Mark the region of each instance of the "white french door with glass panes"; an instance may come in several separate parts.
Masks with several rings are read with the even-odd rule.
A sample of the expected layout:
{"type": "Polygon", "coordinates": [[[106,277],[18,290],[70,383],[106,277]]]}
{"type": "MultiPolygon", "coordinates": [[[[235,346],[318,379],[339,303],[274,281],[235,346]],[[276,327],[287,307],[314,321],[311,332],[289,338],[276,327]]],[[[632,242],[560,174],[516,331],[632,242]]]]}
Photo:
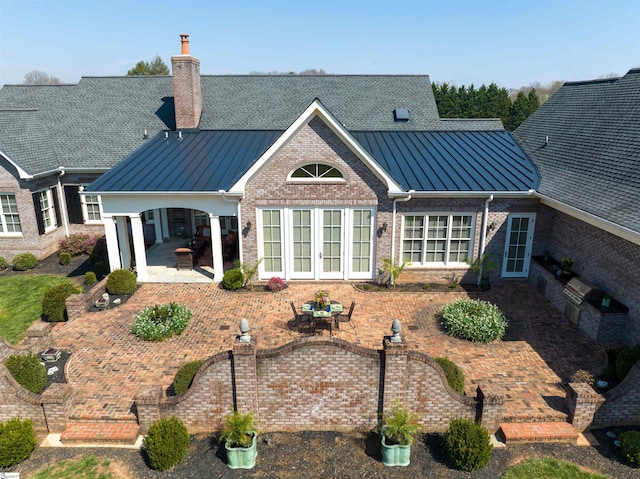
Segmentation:
{"type": "Polygon", "coordinates": [[[508,218],[507,237],[506,236],[502,276],[505,277],[528,277],[531,254],[531,249],[533,240],[535,217],[533,212],[528,214],[510,214],[508,218]]]}
{"type": "Polygon", "coordinates": [[[286,279],[372,279],[373,257],[373,209],[329,208],[283,208],[281,209],[260,209],[258,216],[260,220],[259,254],[263,259],[260,266],[260,277],[282,276],[286,279]]]}

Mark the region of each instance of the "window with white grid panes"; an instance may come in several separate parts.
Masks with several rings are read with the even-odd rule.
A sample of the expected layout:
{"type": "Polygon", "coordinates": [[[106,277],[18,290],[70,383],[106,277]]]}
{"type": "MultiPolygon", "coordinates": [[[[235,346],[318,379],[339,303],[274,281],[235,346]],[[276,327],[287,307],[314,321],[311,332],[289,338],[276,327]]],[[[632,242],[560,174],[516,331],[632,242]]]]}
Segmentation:
{"type": "Polygon", "coordinates": [[[279,273],[283,271],[282,254],[282,219],[280,210],[262,210],[262,229],[263,267],[265,272],[274,273],[279,273]]]}
{"type": "Polygon", "coordinates": [[[21,228],[16,199],[15,195],[11,193],[0,193],[0,235],[9,235],[21,233],[21,228]]]}
{"type": "Polygon", "coordinates": [[[414,264],[421,265],[446,265],[466,263],[472,252],[473,220],[473,215],[406,215],[403,219],[402,257],[404,261],[410,261],[414,264]]]}

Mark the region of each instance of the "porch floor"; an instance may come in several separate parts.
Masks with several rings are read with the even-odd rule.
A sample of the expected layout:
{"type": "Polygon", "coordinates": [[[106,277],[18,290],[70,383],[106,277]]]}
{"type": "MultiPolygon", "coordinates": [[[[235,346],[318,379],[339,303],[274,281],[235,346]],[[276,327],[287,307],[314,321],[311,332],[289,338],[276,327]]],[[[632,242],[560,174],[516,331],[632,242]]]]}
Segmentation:
{"type": "Polygon", "coordinates": [[[190,270],[183,269],[177,270],[177,260],[174,250],[184,246],[186,240],[179,238],[170,238],[162,243],[154,244],[146,250],[148,280],[143,282],[156,283],[209,283],[213,281],[214,275],[214,269],[210,266],[197,266],[190,270]]]}

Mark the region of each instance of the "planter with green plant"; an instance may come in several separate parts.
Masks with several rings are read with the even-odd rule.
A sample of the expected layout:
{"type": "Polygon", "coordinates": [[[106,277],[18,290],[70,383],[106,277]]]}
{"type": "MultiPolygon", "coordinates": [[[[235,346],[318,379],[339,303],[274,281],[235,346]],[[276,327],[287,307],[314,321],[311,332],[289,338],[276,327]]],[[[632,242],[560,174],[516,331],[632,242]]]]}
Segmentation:
{"type": "Polygon", "coordinates": [[[220,435],[220,442],[224,443],[226,452],[228,467],[232,469],[252,469],[255,465],[257,454],[257,433],[255,429],[255,420],[252,413],[243,414],[235,410],[226,417],[222,431],[220,435]]]}
{"type": "Polygon", "coordinates": [[[388,415],[385,416],[380,427],[381,439],[381,443],[382,461],[385,466],[408,466],[410,463],[411,445],[416,434],[422,430],[418,416],[410,411],[404,406],[396,402],[391,409],[388,415]]]}
{"type": "Polygon", "coordinates": [[[477,285],[481,287],[484,290],[488,290],[491,288],[490,281],[490,273],[498,268],[498,264],[490,258],[489,252],[485,252],[473,261],[468,264],[477,277],[477,285]]]}
{"type": "Polygon", "coordinates": [[[571,269],[574,263],[574,260],[570,257],[566,256],[561,259],[561,267],[563,274],[567,275],[571,274],[571,269]]]}
{"type": "Polygon", "coordinates": [[[408,261],[404,261],[400,264],[395,264],[392,258],[383,258],[383,270],[389,274],[389,281],[392,287],[395,289],[398,277],[403,273],[405,266],[411,265],[411,262],[408,261]]]}

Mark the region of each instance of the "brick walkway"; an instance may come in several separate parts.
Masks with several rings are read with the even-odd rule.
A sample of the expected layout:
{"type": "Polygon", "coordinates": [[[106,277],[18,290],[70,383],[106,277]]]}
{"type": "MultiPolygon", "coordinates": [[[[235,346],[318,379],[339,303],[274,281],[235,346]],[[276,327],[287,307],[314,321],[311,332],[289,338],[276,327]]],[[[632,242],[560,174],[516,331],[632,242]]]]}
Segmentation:
{"type": "MultiPolygon", "coordinates": [[[[159,384],[168,389],[177,370],[186,362],[207,357],[232,348],[241,318],[247,318],[260,348],[270,348],[284,344],[303,334],[290,328],[292,317],[289,301],[299,305],[309,299],[318,285],[314,283],[294,283],[280,293],[257,292],[253,293],[223,291],[214,284],[148,284],[143,284],[129,301],[115,309],[83,315],[79,320],[54,325],[53,336],[55,346],[73,353],[68,364],[68,378],[76,392],[73,420],[134,420],[133,398],[140,388],[159,384]],[[170,301],[186,304],[195,314],[182,336],[159,343],[142,342],[128,332],[136,314],[146,306],[170,301]]],[[[425,352],[433,357],[448,356],[465,371],[467,394],[474,396],[477,383],[487,383],[499,388],[506,394],[505,421],[530,420],[563,420],[566,416],[562,383],[567,382],[574,371],[581,368],[598,374],[604,365],[605,351],[585,337],[523,281],[494,286],[491,291],[475,295],[498,304],[510,321],[506,339],[490,344],[475,344],[451,338],[442,333],[436,315],[443,305],[454,299],[469,296],[460,289],[444,293],[422,293],[362,292],[345,283],[323,284],[331,292],[331,298],[346,304],[357,301],[352,326],[344,323],[334,336],[371,348],[381,348],[383,336],[390,334],[392,319],[399,319],[403,326],[403,336],[411,348],[425,352]]]]}

